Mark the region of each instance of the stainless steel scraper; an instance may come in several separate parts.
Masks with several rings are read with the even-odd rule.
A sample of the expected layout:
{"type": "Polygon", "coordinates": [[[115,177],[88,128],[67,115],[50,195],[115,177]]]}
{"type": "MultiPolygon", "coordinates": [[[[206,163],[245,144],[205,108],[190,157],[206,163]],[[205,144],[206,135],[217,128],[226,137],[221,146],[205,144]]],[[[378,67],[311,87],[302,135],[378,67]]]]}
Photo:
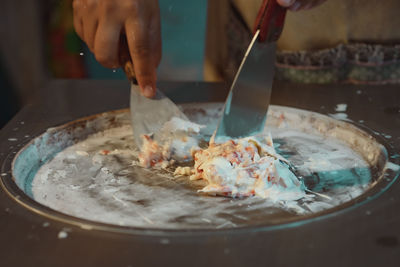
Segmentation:
{"type": "Polygon", "coordinates": [[[127,77],[131,82],[130,108],[132,125],[134,137],[134,140],[140,149],[142,145],[142,140],[141,136],[145,134],[152,134],[156,135],[163,125],[173,117],[177,117],[186,120],[188,120],[181,110],[167,97],[159,90],[157,90],[156,96],[152,99],[142,96],[135,76],[134,67],[127,48],[126,39],[121,39],[122,44],[120,54],[120,61],[127,77]]]}
{"type": "Polygon", "coordinates": [[[241,63],[231,87],[230,92],[225,103],[225,107],[216,132],[216,140],[223,140],[227,138],[239,138],[257,134],[263,130],[265,124],[272,88],[274,73],[276,42],[282,31],[286,13],[286,9],[277,4],[276,0],[264,0],[261,7],[256,20],[254,35],[241,63]]]}

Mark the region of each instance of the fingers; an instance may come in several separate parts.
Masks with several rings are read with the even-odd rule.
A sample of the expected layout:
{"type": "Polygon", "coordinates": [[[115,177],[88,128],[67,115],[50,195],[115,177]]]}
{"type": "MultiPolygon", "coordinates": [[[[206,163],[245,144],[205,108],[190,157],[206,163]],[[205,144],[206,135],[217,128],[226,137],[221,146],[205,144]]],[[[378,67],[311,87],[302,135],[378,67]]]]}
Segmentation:
{"type": "Polygon", "coordinates": [[[98,26],[98,20],[95,18],[90,18],[92,19],[88,19],[85,24],[85,27],[83,27],[83,39],[87,45],[89,47],[90,51],[94,52],[95,40],[95,38],[98,26]]]}
{"type": "Polygon", "coordinates": [[[83,35],[84,37],[83,32],[83,23],[81,19],[76,16],[75,15],[73,21],[75,30],[79,37],[83,40],[84,40],[83,35]]]}
{"type": "Polygon", "coordinates": [[[74,16],[74,26],[77,33],[95,55],[96,59],[105,67],[115,68],[119,66],[119,47],[121,32],[125,29],[130,55],[134,64],[137,79],[143,94],[148,97],[154,97],[156,90],[156,69],[161,59],[161,41],[160,18],[158,0],[73,0],[74,16]]]}
{"type": "Polygon", "coordinates": [[[153,97],[156,92],[156,69],[161,57],[161,39],[159,15],[157,9],[156,13],[146,13],[144,10],[141,14],[141,18],[131,18],[126,21],[125,27],[130,53],[135,69],[136,76],[143,95],[147,97],[153,97]]]}
{"type": "Polygon", "coordinates": [[[75,29],[80,38],[86,43],[91,51],[93,51],[95,34],[96,32],[98,22],[96,13],[97,1],[95,0],[73,0],[73,15],[74,13],[73,20],[75,29]]]}
{"type": "Polygon", "coordinates": [[[149,35],[145,28],[146,26],[132,21],[128,21],[125,26],[129,49],[134,66],[137,79],[143,95],[147,97],[153,97],[155,94],[156,83],[156,79],[155,66],[152,57],[151,45],[149,35]]]}
{"type": "Polygon", "coordinates": [[[80,15],[80,8],[81,2],[78,0],[74,0],[73,3],[73,22],[75,30],[79,37],[83,40],[83,24],[82,19],[80,15]]]}
{"type": "Polygon", "coordinates": [[[289,8],[289,10],[294,11],[299,11],[302,7],[304,4],[304,2],[298,1],[294,1],[296,2],[292,4],[289,8]]]}
{"type": "Polygon", "coordinates": [[[105,19],[100,21],[97,29],[94,40],[94,53],[97,61],[106,67],[111,68],[115,68],[119,66],[118,56],[119,42],[122,24],[116,21],[112,21],[105,19]]]}
{"type": "Polygon", "coordinates": [[[73,0],[74,22],[74,26],[77,33],[80,37],[87,45],[89,49],[93,52],[96,58],[103,66],[107,67],[114,68],[119,66],[118,57],[118,49],[119,37],[123,23],[116,17],[109,16],[104,7],[104,3],[109,3],[109,1],[85,0],[73,0]]]}
{"type": "Polygon", "coordinates": [[[277,0],[278,4],[279,4],[282,6],[287,8],[292,11],[307,10],[315,7],[321,4],[327,0],[277,0]]]}
{"type": "Polygon", "coordinates": [[[277,0],[278,4],[284,7],[289,7],[293,5],[296,1],[297,0],[277,0]]]}

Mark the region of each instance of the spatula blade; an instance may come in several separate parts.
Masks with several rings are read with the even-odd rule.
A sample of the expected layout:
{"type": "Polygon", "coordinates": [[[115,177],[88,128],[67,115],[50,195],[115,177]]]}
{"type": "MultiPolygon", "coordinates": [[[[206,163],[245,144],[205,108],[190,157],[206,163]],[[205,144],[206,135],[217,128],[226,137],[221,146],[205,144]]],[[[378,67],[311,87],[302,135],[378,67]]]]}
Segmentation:
{"type": "Polygon", "coordinates": [[[130,105],[131,117],[134,139],[139,148],[142,146],[142,140],[141,136],[145,134],[156,134],[160,130],[163,125],[173,117],[177,117],[183,119],[188,120],[181,110],[167,97],[158,89],[156,95],[152,100],[141,95],[139,86],[132,83],[131,86],[130,105]]]}
{"type": "Polygon", "coordinates": [[[255,34],[244,57],[231,87],[230,92],[226,101],[223,113],[216,131],[215,140],[229,138],[239,138],[254,135],[262,131],[265,124],[272,88],[274,74],[275,56],[276,45],[275,42],[268,42],[262,43],[258,41],[260,31],[258,30],[255,34]]]}

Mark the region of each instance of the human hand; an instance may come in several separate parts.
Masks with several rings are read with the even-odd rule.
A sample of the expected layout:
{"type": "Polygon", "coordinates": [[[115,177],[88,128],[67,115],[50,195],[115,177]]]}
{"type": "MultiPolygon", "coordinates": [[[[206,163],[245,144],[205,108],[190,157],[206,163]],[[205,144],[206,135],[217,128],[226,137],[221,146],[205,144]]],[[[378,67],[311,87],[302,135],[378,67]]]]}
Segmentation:
{"type": "Polygon", "coordinates": [[[327,0],[277,0],[278,4],[279,4],[282,6],[287,8],[292,11],[307,10],[317,6],[325,2],[327,0]]]}
{"type": "Polygon", "coordinates": [[[134,66],[136,76],[143,95],[147,97],[154,97],[156,89],[156,69],[161,59],[161,48],[160,17],[158,0],[73,0],[74,20],[74,26],[77,33],[94,54],[96,58],[103,66],[111,68],[116,68],[120,66],[119,60],[120,38],[120,34],[126,34],[129,50],[134,66]]]}

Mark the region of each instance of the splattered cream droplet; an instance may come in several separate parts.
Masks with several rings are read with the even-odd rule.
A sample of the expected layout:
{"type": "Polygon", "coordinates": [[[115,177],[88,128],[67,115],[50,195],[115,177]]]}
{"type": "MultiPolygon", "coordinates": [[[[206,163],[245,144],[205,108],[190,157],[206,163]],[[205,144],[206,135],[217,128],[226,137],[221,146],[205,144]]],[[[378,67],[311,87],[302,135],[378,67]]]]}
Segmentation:
{"type": "Polygon", "coordinates": [[[68,233],[65,231],[63,230],[58,233],[58,238],[60,239],[64,239],[68,237],[68,233]]]}
{"type": "Polygon", "coordinates": [[[343,103],[339,104],[337,104],[335,110],[335,111],[339,112],[343,112],[347,110],[347,104],[343,103]]]}
{"type": "Polygon", "coordinates": [[[329,114],[327,115],[335,119],[340,120],[350,121],[352,120],[348,119],[348,115],[346,113],[338,112],[339,113],[329,114]]]}
{"type": "Polygon", "coordinates": [[[76,151],[76,154],[80,156],[89,156],[89,153],[85,151],[76,151]]]}
{"type": "Polygon", "coordinates": [[[161,244],[166,245],[170,243],[170,240],[165,238],[163,239],[161,239],[160,242],[161,244]]]}
{"type": "Polygon", "coordinates": [[[8,141],[13,142],[15,142],[19,140],[16,138],[8,138],[8,141]]]}
{"type": "Polygon", "coordinates": [[[90,225],[82,224],[80,227],[85,230],[91,230],[94,228],[90,225]]]}

